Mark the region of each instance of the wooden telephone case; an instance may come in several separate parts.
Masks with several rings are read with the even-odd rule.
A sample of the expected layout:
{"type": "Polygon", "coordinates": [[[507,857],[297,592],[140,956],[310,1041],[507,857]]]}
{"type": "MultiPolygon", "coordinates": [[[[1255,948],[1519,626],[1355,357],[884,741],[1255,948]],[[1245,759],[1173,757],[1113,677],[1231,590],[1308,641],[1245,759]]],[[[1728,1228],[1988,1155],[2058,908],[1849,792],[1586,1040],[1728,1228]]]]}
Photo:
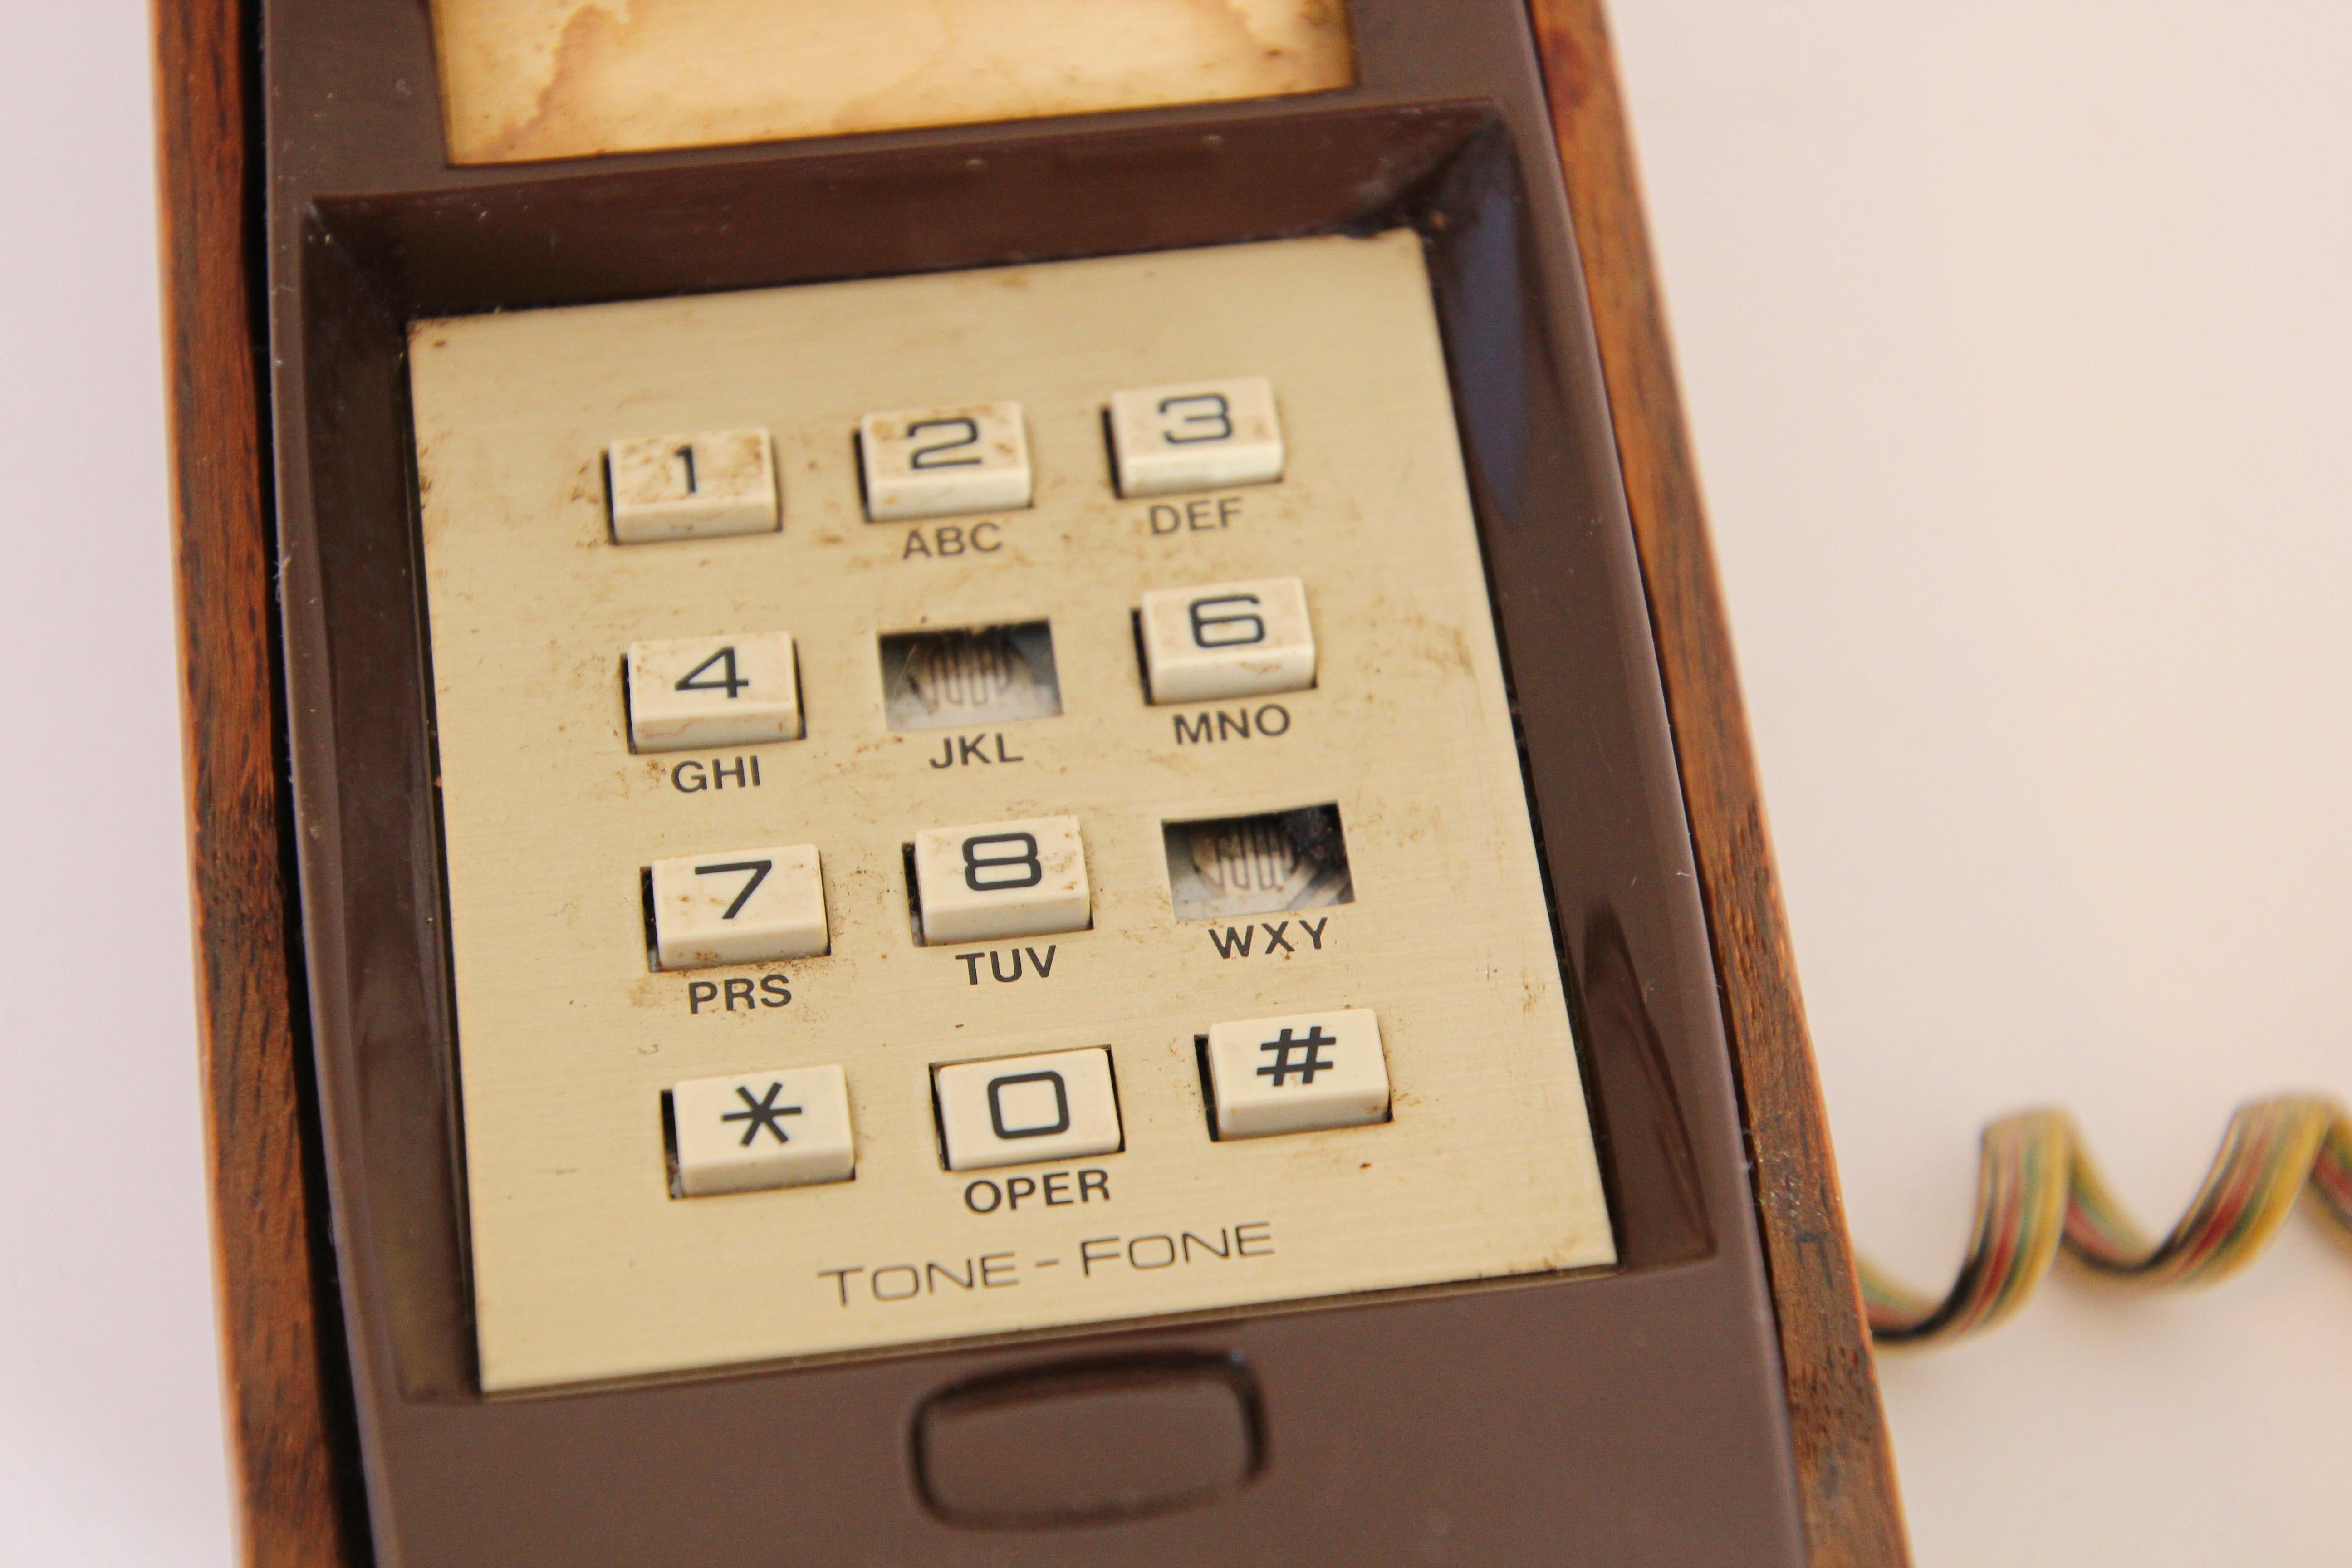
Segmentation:
{"type": "Polygon", "coordinates": [[[1589,0],[1354,0],[1355,87],[1303,97],[531,165],[451,168],[443,154],[425,5],[207,1],[157,10],[192,837],[232,1447],[250,1563],[1025,1562],[1901,1563],[1892,1474],[1748,745],[1598,7],[1589,0]],[[454,1040],[406,374],[406,329],[429,318],[1398,228],[1423,237],[1618,1256],[1610,1268],[519,1396],[484,1397],[472,1357],[454,1040]],[[942,1398],[1014,1409],[1007,1486],[1103,1436],[1077,1419],[1019,1426],[1026,1393],[1202,1373],[1240,1386],[1254,1426],[1241,1479],[1206,1500],[1107,1521],[954,1518],[925,1493],[914,1431],[942,1398]]]}

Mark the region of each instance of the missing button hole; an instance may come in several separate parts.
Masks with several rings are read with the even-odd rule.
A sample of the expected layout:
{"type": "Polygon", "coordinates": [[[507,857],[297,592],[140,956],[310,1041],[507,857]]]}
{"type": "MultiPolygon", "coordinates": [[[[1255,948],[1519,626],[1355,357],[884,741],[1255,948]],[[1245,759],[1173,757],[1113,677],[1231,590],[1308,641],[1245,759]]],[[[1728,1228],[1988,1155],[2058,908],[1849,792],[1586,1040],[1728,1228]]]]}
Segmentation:
{"type": "Polygon", "coordinates": [[[1179,921],[1213,920],[1328,907],[1353,901],[1352,881],[1337,805],[1325,805],[1257,816],[1165,824],[1163,830],[1174,914],[1179,921]]]}
{"type": "Polygon", "coordinates": [[[886,635],[879,639],[886,723],[892,731],[957,728],[1057,717],[1063,712],[1049,622],[1035,621],[1011,625],[886,635]]]}

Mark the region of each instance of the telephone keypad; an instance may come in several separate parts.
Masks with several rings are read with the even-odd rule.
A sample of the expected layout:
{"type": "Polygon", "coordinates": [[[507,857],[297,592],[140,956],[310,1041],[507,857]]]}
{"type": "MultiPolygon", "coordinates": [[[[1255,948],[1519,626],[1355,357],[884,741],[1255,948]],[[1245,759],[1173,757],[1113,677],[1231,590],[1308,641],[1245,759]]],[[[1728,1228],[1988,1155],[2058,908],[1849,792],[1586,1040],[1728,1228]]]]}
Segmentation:
{"type": "Polygon", "coordinates": [[[1606,1263],[1613,1251],[1422,246],[1406,233],[1343,237],[418,322],[410,335],[479,1378],[496,1393],[1290,1303],[1606,1263]],[[702,537],[727,434],[751,471],[742,537],[702,537]],[[826,1142],[804,1075],[825,1063],[846,1105],[826,1142]]]}

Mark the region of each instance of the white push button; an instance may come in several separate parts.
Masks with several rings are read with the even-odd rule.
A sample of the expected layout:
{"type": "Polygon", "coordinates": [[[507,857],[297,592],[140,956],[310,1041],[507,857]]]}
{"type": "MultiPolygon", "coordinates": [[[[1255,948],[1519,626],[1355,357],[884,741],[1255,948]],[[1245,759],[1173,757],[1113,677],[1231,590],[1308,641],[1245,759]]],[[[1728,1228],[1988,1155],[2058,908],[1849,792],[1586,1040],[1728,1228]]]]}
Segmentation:
{"type": "Polygon", "coordinates": [[[938,1068],[933,1079],[948,1168],[960,1171],[1104,1153],[1118,1151],[1123,1142],[1108,1051],[1103,1047],[938,1068]]]}
{"type": "Polygon", "coordinates": [[[1155,703],[1200,701],[1298,690],[1316,684],[1317,652],[1302,582],[1293,577],[1150,591],[1141,596],[1141,639],[1150,700],[1155,703]]]}
{"type": "Polygon", "coordinates": [[[1381,1122],[1389,1114],[1390,1090],[1376,1015],[1368,1009],[1343,1010],[1212,1025],[1208,1037],[1207,1059],[1219,1138],[1245,1138],[1381,1122]]]}
{"type": "Polygon", "coordinates": [[[1134,498],[1268,482],[1281,479],[1286,461],[1271,382],[1261,376],[1119,391],[1111,396],[1109,423],[1119,494],[1134,498]]]}
{"type": "Polygon", "coordinates": [[[781,523],[771,439],[763,428],[623,439],[606,448],[612,535],[620,543],[648,542],[776,531],[781,523]]]}
{"type": "Polygon", "coordinates": [[[929,945],[1080,931],[1091,924],[1090,895],[1078,823],[1069,816],[923,830],[915,838],[915,871],[923,942],[929,945]]]}
{"type": "Polygon", "coordinates": [[[853,1176],[856,1161],[844,1069],[829,1065],[692,1080],[675,1085],[670,1091],[678,1190],[687,1196],[845,1181],[853,1176]]]}
{"type": "Polygon", "coordinates": [[[1031,504],[1033,482],[1021,406],[1016,402],[866,415],[860,422],[859,440],[867,514],[872,521],[886,521],[1025,508],[1031,504]]]}
{"type": "Polygon", "coordinates": [[[819,853],[814,845],[749,849],[659,860],[650,868],[656,967],[672,970],[783,960],[823,954],[830,949],[819,853]]]}
{"type": "Polygon", "coordinates": [[[789,633],[774,632],[633,643],[626,659],[631,743],[641,752],[797,740],[803,733],[793,641],[789,633]]]}

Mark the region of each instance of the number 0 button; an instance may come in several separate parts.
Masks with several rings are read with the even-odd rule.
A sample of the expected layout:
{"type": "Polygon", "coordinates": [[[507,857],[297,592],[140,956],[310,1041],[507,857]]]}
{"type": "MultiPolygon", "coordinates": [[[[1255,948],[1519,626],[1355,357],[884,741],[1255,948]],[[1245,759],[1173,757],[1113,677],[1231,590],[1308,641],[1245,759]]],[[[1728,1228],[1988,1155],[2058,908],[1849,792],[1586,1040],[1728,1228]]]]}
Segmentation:
{"type": "Polygon", "coordinates": [[[948,1168],[958,1171],[1106,1153],[1120,1150],[1123,1141],[1108,1051],[1101,1047],[936,1068],[934,1084],[948,1168]]]}
{"type": "Polygon", "coordinates": [[[1118,488],[1123,497],[1135,498],[1269,482],[1281,479],[1285,466],[1285,450],[1270,381],[1260,376],[1122,391],[1112,395],[1109,421],[1118,488]]]}
{"type": "Polygon", "coordinates": [[[829,951],[829,934],[818,851],[814,845],[740,850],[655,861],[650,871],[656,967],[667,971],[782,960],[824,954],[829,951]]]}
{"type": "Polygon", "coordinates": [[[1032,500],[1032,474],[1021,407],[1016,402],[866,415],[860,422],[859,443],[867,515],[877,522],[1027,508],[1032,500]]]}
{"type": "Polygon", "coordinates": [[[1279,578],[1152,591],[1141,596],[1141,643],[1150,700],[1156,704],[1209,700],[1305,689],[1316,684],[1317,652],[1302,583],[1297,578],[1279,578]]]}
{"type": "Polygon", "coordinates": [[[803,734],[793,638],[787,633],[776,632],[635,643],[626,656],[631,742],[639,752],[797,740],[803,734]]]}
{"type": "Polygon", "coordinates": [[[914,842],[915,878],[923,942],[929,945],[1080,931],[1090,925],[1090,895],[1078,824],[1073,816],[1059,816],[920,831],[914,842]]]}

